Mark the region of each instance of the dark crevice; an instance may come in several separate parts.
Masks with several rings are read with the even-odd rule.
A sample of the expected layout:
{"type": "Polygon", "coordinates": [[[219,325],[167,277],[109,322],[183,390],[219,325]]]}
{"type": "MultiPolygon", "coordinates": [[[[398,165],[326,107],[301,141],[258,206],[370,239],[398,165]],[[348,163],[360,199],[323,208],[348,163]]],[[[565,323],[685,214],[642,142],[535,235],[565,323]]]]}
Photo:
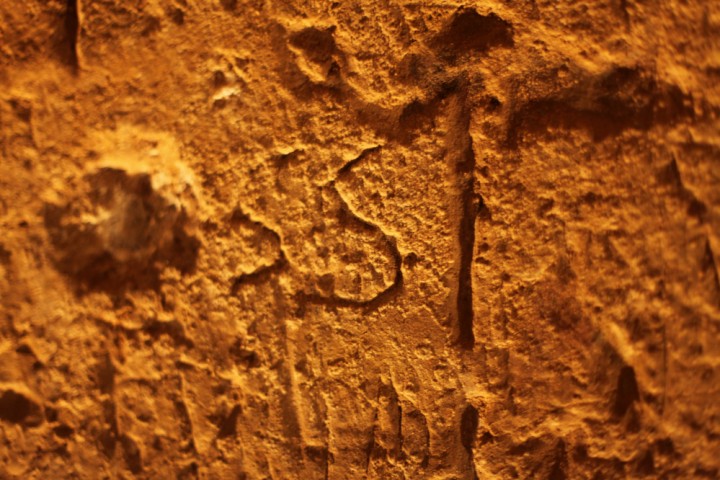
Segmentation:
{"type": "Polygon", "coordinates": [[[334,26],[327,29],[319,29],[315,27],[307,27],[307,28],[291,34],[289,38],[289,44],[301,50],[305,53],[307,59],[314,63],[321,64],[328,62],[332,60],[332,56],[341,53],[338,49],[334,37],[334,26]]]}
{"type": "Polygon", "coordinates": [[[395,459],[399,459],[401,455],[403,439],[402,434],[402,409],[397,392],[391,380],[387,385],[383,385],[380,390],[379,394],[387,398],[386,412],[390,415],[394,424],[392,429],[393,445],[387,445],[388,450],[387,453],[395,459]]]}
{"type": "Polygon", "coordinates": [[[307,461],[321,468],[323,472],[327,472],[327,467],[329,460],[329,453],[327,445],[305,445],[303,448],[303,454],[307,461]]]}
{"type": "Polygon", "coordinates": [[[376,406],[374,413],[374,416],[372,424],[372,427],[368,441],[365,448],[365,458],[366,456],[365,469],[366,473],[369,472],[370,466],[371,466],[372,456],[375,449],[375,436],[377,424],[378,411],[376,406]]]}
{"type": "Polygon", "coordinates": [[[120,442],[122,446],[123,457],[130,471],[134,474],[140,473],[143,469],[142,455],[139,447],[136,441],[128,435],[124,434],[120,436],[120,442]]]}
{"type": "Polygon", "coordinates": [[[673,156],[669,163],[659,170],[657,177],[660,182],[667,184],[679,191],[683,191],[685,189],[679,169],[676,158],[673,156]]]}
{"type": "Polygon", "coordinates": [[[513,28],[511,24],[492,12],[487,15],[481,15],[475,9],[465,8],[457,11],[442,31],[431,41],[431,45],[436,49],[441,57],[448,59],[453,59],[463,52],[479,52],[483,53],[495,47],[510,47],[514,46],[513,35],[513,28]]]}
{"type": "Polygon", "coordinates": [[[8,389],[0,393],[0,420],[12,423],[25,424],[35,426],[42,422],[41,407],[27,396],[20,392],[13,391],[8,389]]]}
{"type": "MultiPolygon", "coordinates": [[[[459,344],[464,348],[470,349],[474,346],[475,340],[473,330],[474,315],[473,311],[472,284],[472,264],[474,252],[475,230],[475,220],[477,207],[475,199],[474,186],[472,174],[469,179],[465,181],[461,193],[461,219],[459,232],[460,238],[460,264],[457,303],[459,334],[459,344]]],[[[471,145],[467,153],[470,172],[474,169],[475,160],[471,145]]]]}
{"type": "Polygon", "coordinates": [[[630,26],[630,17],[628,8],[629,8],[628,4],[628,0],[620,0],[620,7],[621,15],[626,27],[626,30],[629,30],[630,26]]]}
{"type": "Polygon", "coordinates": [[[474,479],[478,478],[475,470],[473,458],[473,447],[477,434],[479,423],[479,412],[473,405],[467,405],[462,414],[460,429],[461,442],[463,446],[468,454],[468,460],[472,469],[474,479]]]}
{"type": "Polygon", "coordinates": [[[663,320],[662,331],[662,379],[663,385],[662,402],[660,406],[660,412],[662,416],[664,414],[667,397],[667,384],[668,362],[668,345],[666,324],[663,320]]]}
{"type": "Polygon", "coordinates": [[[471,138],[469,132],[470,112],[466,104],[466,93],[462,89],[456,96],[457,124],[453,126],[454,132],[449,139],[450,145],[460,145],[460,151],[456,152],[457,158],[454,165],[458,198],[459,232],[459,255],[457,295],[456,301],[458,334],[457,341],[461,348],[472,349],[475,342],[473,329],[474,315],[473,311],[472,268],[474,252],[475,234],[475,221],[477,214],[478,204],[475,192],[475,184],[474,173],[476,162],[471,138]]]}
{"type": "Polygon", "coordinates": [[[636,466],[636,470],[638,474],[644,477],[650,476],[654,475],[656,471],[655,466],[654,456],[651,450],[647,450],[640,458],[636,466]]]}
{"type": "Polygon", "coordinates": [[[554,453],[553,463],[548,476],[548,480],[567,480],[567,456],[565,442],[561,439],[558,443],[554,453]]]}
{"type": "Polygon", "coordinates": [[[619,417],[623,417],[628,410],[635,401],[639,400],[639,391],[634,369],[629,366],[624,366],[621,370],[618,379],[615,401],[613,407],[613,413],[619,417]]]}
{"type": "Polygon", "coordinates": [[[471,405],[467,405],[463,412],[461,420],[461,442],[463,446],[467,451],[471,451],[473,446],[479,423],[479,414],[476,408],[471,405]]]}
{"type": "Polygon", "coordinates": [[[714,293],[717,297],[718,303],[720,306],[720,277],[715,259],[715,256],[710,243],[710,239],[706,239],[706,244],[705,249],[701,263],[702,268],[710,277],[714,293]]]}
{"type": "Polygon", "coordinates": [[[120,437],[120,431],[117,413],[117,406],[114,400],[111,398],[102,402],[102,412],[106,427],[100,434],[98,438],[103,454],[108,458],[113,458],[115,454],[117,446],[117,443],[120,437]]]}
{"type": "Polygon", "coordinates": [[[67,47],[67,61],[69,66],[75,71],[79,70],[78,39],[80,25],[78,0],[67,0],[65,14],[65,27],[67,47]]]}
{"type": "Polygon", "coordinates": [[[399,401],[396,397],[396,402],[398,402],[397,409],[397,416],[398,414],[397,424],[398,440],[396,446],[395,458],[401,458],[403,444],[404,442],[402,427],[403,429],[402,420],[402,407],[399,403],[399,401]]]}
{"type": "Polygon", "coordinates": [[[238,1],[236,0],[220,0],[220,3],[225,10],[228,11],[235,11],[238,1]]]}

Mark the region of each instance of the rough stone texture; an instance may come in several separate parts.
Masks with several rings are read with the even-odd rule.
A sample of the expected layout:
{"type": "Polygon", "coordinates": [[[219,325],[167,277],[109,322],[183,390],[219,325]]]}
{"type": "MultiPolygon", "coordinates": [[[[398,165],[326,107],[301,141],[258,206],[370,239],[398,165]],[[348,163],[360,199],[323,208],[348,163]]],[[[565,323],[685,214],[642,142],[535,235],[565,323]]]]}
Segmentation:
{"type": "Polygon", "coordinates": [[[258,0],[0,0],[0,479],[192,478],[225,479],[522,479],[716,478],[720,477],[720,286],[717,267],[720,244],[720,3],[710,0],[352,1],[258,0]]]}

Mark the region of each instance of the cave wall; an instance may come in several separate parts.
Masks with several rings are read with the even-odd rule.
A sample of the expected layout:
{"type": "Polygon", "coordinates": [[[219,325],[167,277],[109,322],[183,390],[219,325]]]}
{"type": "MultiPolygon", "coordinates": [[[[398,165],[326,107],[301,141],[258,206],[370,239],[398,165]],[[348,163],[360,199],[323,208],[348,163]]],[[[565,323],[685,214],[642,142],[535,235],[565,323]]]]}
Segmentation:
{"type": "Polygon", "coordinates": [[[0,0],[0,478],[401,479],[507,479],[719,478],[720,472],[720,280],[720,4],[707,0],[466,1],[314,0],[0,0]]]}

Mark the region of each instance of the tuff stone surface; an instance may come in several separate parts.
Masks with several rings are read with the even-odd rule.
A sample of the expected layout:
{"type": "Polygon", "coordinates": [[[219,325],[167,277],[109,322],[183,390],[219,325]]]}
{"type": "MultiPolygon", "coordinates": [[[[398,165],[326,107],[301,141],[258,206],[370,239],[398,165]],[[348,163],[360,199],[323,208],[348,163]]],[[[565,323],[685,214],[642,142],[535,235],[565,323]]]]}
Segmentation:
{"type": "Polygon", "coordinates": [[[720,231],[720,3],[699,0],[507,1],[496,0],[452,1],[146,0],[127,2],[76,0],[0,1],[0,479],[88,478],[329,479],[484,479],[717,478],[720,474],[720,283],[717,269],[720,231]]]}

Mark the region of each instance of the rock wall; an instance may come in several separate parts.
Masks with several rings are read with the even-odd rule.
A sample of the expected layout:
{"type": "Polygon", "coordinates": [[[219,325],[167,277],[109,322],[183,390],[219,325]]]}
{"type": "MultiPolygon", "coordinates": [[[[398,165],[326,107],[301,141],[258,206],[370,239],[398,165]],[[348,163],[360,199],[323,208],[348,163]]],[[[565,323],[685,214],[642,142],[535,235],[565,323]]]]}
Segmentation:
{"type": "Polygon", "coordinates": [[[720,315],[720,4],[707,0],[353,1],[285,0],[0,0],[0,479],[507,479],[719,478],[720,474],[720,315]]]}

